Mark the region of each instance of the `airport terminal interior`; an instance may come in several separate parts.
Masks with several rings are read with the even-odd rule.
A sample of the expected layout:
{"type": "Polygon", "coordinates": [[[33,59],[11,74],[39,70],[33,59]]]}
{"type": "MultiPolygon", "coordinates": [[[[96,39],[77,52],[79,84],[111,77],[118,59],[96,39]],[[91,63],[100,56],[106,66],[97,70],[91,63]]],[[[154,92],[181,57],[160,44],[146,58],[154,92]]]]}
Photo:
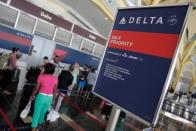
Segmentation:
{"type": "MultiPolygon", "coordinates": [[[[54,82],[58,77],[58,86],[61,81],[70,81],[64,89],[58,88],[54,93],[57,97],[52,103],[56,117],[48,119],[52,109],[48,105],[43,123],[38,123],[42,125],[33,127],[41,131],[138,131],[142,131],[149,128],[149,131],[196,131],[196,25],[196,0],[0,0],[0,131],[29,131],[33,130],[32,126],[34,122],[34,111],[39,109],[33,107],[38,102],[37,98],[40,94],[36,96],[36,102],[33,98],[33,94],[41,81],[41,74],[47,70],[49,63],[53,63],[50,68],[55,67],[54,72],[54,82]],[[181,45],[177,56],[176,61],[170,82],[160,111],[157,123],[150,129],[148,124],[135,117],[130,113],[122,109],[116,118],[115,124],[110,122],[114,117],[112,113],[113,109],[116,105],[93,93],[93,89],[95,86],[95,81],[99,74],[99,68],[103,58],[118,9],[125,8],[132,8],[144,6],[162,6],[186,4],[190,2],[193,7],[187,19],[187,25],[182,36],[181,45]],[[29,103],[32,99],[30,108],[28,113],[24,118],[21,114],[29,103]],[[72,74],[70,80],[60,77],[65,69],[67,74],[72,74]],[[16,64],[8,66],[12,62],[16,64]],[[111,124],[115,127],[111,130],[111,124]],[[10,68],[12,70],[10,75],[10,68]]],[[[51,86],[53,85],[51,77],[47,84],[51,86]]],[[[53,98],[47,94],[43,94],[44,97],[53,98]]]]}

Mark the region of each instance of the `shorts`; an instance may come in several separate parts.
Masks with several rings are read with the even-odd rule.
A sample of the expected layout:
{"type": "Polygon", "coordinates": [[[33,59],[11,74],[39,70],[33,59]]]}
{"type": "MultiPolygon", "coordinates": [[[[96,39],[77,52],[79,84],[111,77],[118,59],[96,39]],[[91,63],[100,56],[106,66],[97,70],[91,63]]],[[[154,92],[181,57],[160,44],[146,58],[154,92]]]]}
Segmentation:
{"type": "Polygon", "coordinates": [[[79,87],[82,88],[84,88],[86,83],[85,81],[80,81],[79,83],[79,87]]]}

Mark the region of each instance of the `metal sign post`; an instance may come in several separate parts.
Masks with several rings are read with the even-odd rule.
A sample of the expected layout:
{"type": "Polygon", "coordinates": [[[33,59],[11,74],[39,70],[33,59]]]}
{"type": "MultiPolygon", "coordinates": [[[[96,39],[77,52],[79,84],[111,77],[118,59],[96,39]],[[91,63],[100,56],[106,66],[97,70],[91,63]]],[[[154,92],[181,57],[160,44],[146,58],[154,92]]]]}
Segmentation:
{"type": "Polygon", "coordinates": [[[112,108],[112,112],[111,112],[108,124],[107,123],[106,131],[115,131],[116,125],[118,121],[119,116],[121,111],[120,109],[114,106],[112,108]]]}

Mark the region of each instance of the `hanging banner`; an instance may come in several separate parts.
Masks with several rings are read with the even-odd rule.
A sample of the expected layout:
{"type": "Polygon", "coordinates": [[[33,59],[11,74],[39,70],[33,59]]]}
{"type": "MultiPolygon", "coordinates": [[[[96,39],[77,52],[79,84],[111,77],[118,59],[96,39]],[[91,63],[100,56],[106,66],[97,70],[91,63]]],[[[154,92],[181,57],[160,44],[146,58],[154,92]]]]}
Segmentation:
{"type": "Polygon", "coordinates": [[[183,29],[184,22],[187,17],[187,13],[190,5],[177,5],[179,6],[155,7],[146,7],[127,9],[119,9],[116,18],[109,40],[103,61],[100,69],[94,93],[113,103],[139,120],[149,125],[155,124],[163,101],[163,97],[167,88],[165,85],[170,70],[172,66],[172,60],[175,55],[175,51],[178,45],[178,41],[180,40],[180,35],[183,29]]]}
{"type": "Polygon", "coordinates": [[[79,66],[85,66],[83,65],[87,64],[97,69],[99,65],[100,61],[100,58],[84,53],[70,48],[63,46],[59,44],[57,44],[54,52],[54,57],[57,56],[61,57],[60,58],[61,62],[69,64],[73,64],[73,63],[77,62],[81,65],[79,66]]]}
{"type": "Polygon", "coordinates": [[[42,19],[54,24],[55,25],[56,25],[65,29],[69,31],[71,31],[72,25],[74,25],[70,22],[58,16],[51,13],[50,12],[43,9],[29,2],[27,1],[29,0],[11,0],[11,1],[10,5],[19,9],[26,12],[31,14],[42,19]]]}
{"type": "Polygon", "coordinates": [[[0,48],[10,50],[14,47],[20,48],[20,51],[23,53],[28,54],[32,41],[33,37],[33,35],[28,34],[14,29],[10,28],[0,25],[0,48]]]}
{"type": "Polygon", "coordinates": [[[101,45],[105,46],[107,41],[107,40],[89,31],[77,25],[74,25],[73,30],[73,32],[81,36],[93,41],[101,45]]]}

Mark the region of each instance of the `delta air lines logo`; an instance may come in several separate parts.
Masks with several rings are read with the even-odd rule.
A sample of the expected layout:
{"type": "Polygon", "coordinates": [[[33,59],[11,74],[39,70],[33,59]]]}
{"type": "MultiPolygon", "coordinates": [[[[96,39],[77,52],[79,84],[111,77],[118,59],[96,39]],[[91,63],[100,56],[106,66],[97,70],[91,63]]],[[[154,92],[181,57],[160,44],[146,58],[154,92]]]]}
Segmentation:
{"type": "Polygon", "coordinates": [[[124,16],[120,21],[119,24],[126,24],[126,21],[124,16]]]}
{"type": "Polygon", "coordinates": [[[164,24],[163,17],[161,16],[156,16],[142,17],[140,16],[136,17],[132,16],[127,18],[126,17],[122,17],[119,22],[119,24],[123,25],[126,24],[130,24],[141,25],[139,24],[148,25],[162,25],[164,24]]]}
{"type": "Polygon", "coordinates": [[[178,17],[175,15],[170,16],[167,20],[167,23],[172,26],[177,24],[178,20],[178,17]]]}

